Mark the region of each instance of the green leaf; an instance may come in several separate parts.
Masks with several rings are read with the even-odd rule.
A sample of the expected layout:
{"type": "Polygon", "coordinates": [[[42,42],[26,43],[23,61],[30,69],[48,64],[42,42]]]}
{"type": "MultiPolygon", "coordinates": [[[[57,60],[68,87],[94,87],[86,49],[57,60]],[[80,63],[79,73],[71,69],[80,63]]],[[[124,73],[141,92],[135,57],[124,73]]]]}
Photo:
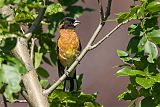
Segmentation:
{"type": "Polygon", "coordinates": [[[144,12],[147,1],[146,1],[144,2],[143,2],[139,9],[137,11],[137,15],[138,19],[141,18],[144,12]]]}
{"type": "MultiPolygon", "coordinates": [[[[84,107],[85,104],[86,106],[87,107],[89,106],[89,107],[93,104],[96,107],[102,107],[102,105],[98,104],[96,101],[96,99],[95,94],[86,94],[82,92],[78,91],[74,92],[63,92],[63,90],[61,89],[56,89],[49,97],[49,102],[53,105],[54,105],[53,103],[58,103],[58,104],[59,107],[63,106],[67,106],[66,105],[70,107],[84,107]]],[[[56,104],[54,104],[56,105],[58,105],[56,104]]]]}
{"type": "Polygon", "coordinates": [[[118,96],[118,99],[120,100],[124,99],[122,100],[133,100],[138,96],[133,97],[131,96],[135,93],[132,93],[132,92],[128,90],[129,91],[124,92],[118,96]]]}
{"type": "Polygon", "coordinates": [[[142,43],[145,44],[144,41],[145,43],[144,39],[143,39],[140,37],[134,36],[136,37],[131,38],[129,42],[127,47],[127,51],[131,54],[133,53],[137,53],[142,51],[144,47],[144,45],[143,46],[143,48],[141,44],[140,46],[141,41],[142,43]]]}
{"type": "Polygon", "coordinates": [[[160,107],[160,99],[159,94],[160,96],[160,89],[159,91],[160,87],[160,83],[155,83],[155,85],[153,86],[151,90],[152,90],[151,93],[153,97],[152,98],[154,102],[154,104],[157,105],[153,107],[160,107]]]}
{"type": "Polygon", "coordinates": [[[155,82],[153,79],[146,78],[136,77],[136,83],[137,83],[146,89],[147,89],[153,86],[155,82]]]}
{"type": "Polygon", "coordinates": [[[141,39],[140,37],[140,40],[137,47],[138,47],[138,52],[140,52],[144,51],[145,45],[147,41],[147,39],[144,35],[141,39]]]}
{"type": "Polygon", "coordinates": [[[137,11],[139,7],[137,6],[131,6],[130,12],[130,16],[131,15],[133,19],[136,19],[137,17],[135,13],[137,13],[137,11]]]}
{"type": "Polygon", "coordinates": [[[158,107],[156,106],[155,105],[153,99],[149,97],[148,97],[144,98],[144,99],[140,101],[139,106],[140,107],[158,107]]]}
{"type": "Polygon", "coordinates": [[[151,90],[142,88],[139,90],[140,96],[142,96],[146,97],[151,96],[151,93],[149,91],[151,90]]]}
{"type": "Polygon", "coordinates": [[[132,37],[134,38],[131,38],[129,42],[127,47],[127,51],[132,54],[133,53],[137,53],[138,51],[138,45],[140,41],[140,39],[136,37],[132,37]]]}
{"type": "Polygon", "coordinates": [[[91,102],[85,102],[84,105],[84,107],[97,107],[91,102]]]}
{"type": "Polygon", "coordinates": [[[54,3],[52,4],[51,4],[47,7],[46,12],[46,14],[50,15],[55,14],[59,12],[63,12],[63,8],[60,3],[54,3]]]}
{"type": "Polygon", "coordinates": [[[154,63],[154,59],[157,58],[158,52],[158,50],[156,46],[153,42],[147,41],[145,45],[145,49],[144,50],[146,55],[147,53],[148,57],[147,59],[149,61],[147,62],[154,63]]]}
{"type": "Polygon", "coordinates": [[[37,71],[38,75],[44,78],[48,78],[49,76],[49,74],[44,68],[40,67],[36,69],[38,70],[37,71]]]}
{"type": "Polygon", "coordinates": [[[5,0],[0,0],[0,9],[4,4],[5,0]]]}
{"type": "Polygon", "coordinates": [[[141,28],[140,24],[132,24],[128,29],[128,33],[136,36],[142,36],[144,33],[142,27],[141,28]]]}
{"type": "Polygon", "coordinates": [[[119,57],[123,57],[128,56],[128,53],[124,51],[120,50],[117,50],[117,53],[119,57]]]}
{"type": "Polygon", "coordinates": [[[50,33],[52,35],[55,33],[58,27],[59,23],[65,16],[63,12],[59,12],[59,13],[54,14],[50,16],[49,15],[47,21],[49,21],[50,25],[48,27],[48,33],[50,33]]]}
{"type": "Polygon", "coordinates": [[[48,80],[43,80],[45,79],[41,80],[40,79],[40,83],[42,87],[42,88],[46,88],[47,84],[48,84],[48,80]]]}
{"type": "Polygon", "coordinates": [[[152,30],[159,29],[157,22],[158,23],[157,17],[158,18],[157,16],[151,17],[153,16],[149,17],[142,21],[142,23],[145,25],[143,25],[146,33],[147,32],[151,32],[152,30]]]}
{"type": "Polygon", "coordinates": [[[25,23],[29,22],[32,23],[33,21],[33,19],[34,21],[36,16],[35,13],[34,14],[32,10],[31,12],[27,6],[23,6],[25,7],[19,7],[16,11],[15,17],[15,21],[20,22],[24,22],[25,23]]]}
{"type": "MultiPolygon", "coordinates": [[[[20,31],[20,25],[16,23],[12,24],[10,26],[10,33],[13,33],[18,35],[19,34],[21,33],[19,33],[20,31]]],[[[23,34],[20,35],[21,36],[23,34]]]]}
{"type": "Polygon", "coordinates": [[[9,37],[1,41],[0,42],[0,46],[1,50],[5,53],[10,53],[12,49],[16,46],[17,40],[18,39],[11,37],[9,37]]]}
{"type": "Polygon", "coordinates": [[[118,15],[117,22],[120,23],[124,22],[125,20],[129,20],[130,16],[130,13],[129,12],[126,12],[117,14],[118,15]]]}
{"type": "Polygon", "coordinates": [[[160,30],[154,30],[151,32],[147,33],[147,38],[148,38],[153,42],[156,44],[160,44],[160,30]]]}
{"type": "Polygon", "coordinates": [[[153,79],[154,81],[160,83],[160,74],[155,75],[157,76],[150,76],[149,78],[153,79]]]}
{"type": "Polygon", "coordinates": [[[2,69],[0,71],[0,79],[1,77],[0,81],[7,84],[7,86],[6,86],[4,94],[8,101],[13,102],[15,101],[13,95],[13,93],[16,93],[20,91],[21,89],[20,85],[19,85],[21,81],[21,76],[17,68],[16,68],[12,66],[3,64],[2,67],[2,69]]]}
{"type": "Polygon", "coordinates": [[[127,67],[126,67],[122,68],[122,69],[117,71],[116,74],[118,76],[131,76],[140,75],[144,76],[146,74],[142,71],[138,70],[133,70],[127,67]]]}
{"type": "Polygon", "coordinates": [[[34,66],[36,70],[40,65],[42,60],[43,53],[35,52],[35,61],[34,66]]]}
{"type": "Polygon", "coordinates": [[[147,7],[146,8],[149,12],[153,13],[158,12],[160,11],[160,1],[154,1],[150,3],[149,3],[147,7]]]}
{"type": "Polygon", "coordinates": [[[121,60],[125,62],[125,61],[129,61],[131,59],[128,54],[127,52],[121,50],[117,50],[117,53],[121,60]]]}
{"type": "Polygon", "coordinates": [[[139,93],[135,86],[133,84],[129,84],[127,88],[127,91],[124,92],[118,96],[118,99],[121,100],[121,99],[126,100],[132,100],[136,99],[139,95],[139,93]]]}
{"type": "Polygon", "coordinates": [[[52,60],[53,64],[57,65],[57,56],[56,45],[54,44],[53,43],[52,48],[50,54],[51,62],[52,60]]]}

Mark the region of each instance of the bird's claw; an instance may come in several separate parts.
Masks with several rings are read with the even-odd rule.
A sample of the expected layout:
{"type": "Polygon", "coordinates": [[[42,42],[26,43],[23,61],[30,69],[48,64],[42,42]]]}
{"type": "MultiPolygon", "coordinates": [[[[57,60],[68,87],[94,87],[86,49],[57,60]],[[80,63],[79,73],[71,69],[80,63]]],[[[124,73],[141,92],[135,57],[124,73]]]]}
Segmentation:
{"type": "Polygon", "coordinates": [[[69,73],[67,69],[67,67],[65,67],[64,72],[64,74],[68,77],[69,77],[69,73]]]}
{"type": "Polygon", "coordinates": [[[78,63],[79,64],[80,64],[80,60],[78,58],[78,54],[75,59],[78,63]]]}

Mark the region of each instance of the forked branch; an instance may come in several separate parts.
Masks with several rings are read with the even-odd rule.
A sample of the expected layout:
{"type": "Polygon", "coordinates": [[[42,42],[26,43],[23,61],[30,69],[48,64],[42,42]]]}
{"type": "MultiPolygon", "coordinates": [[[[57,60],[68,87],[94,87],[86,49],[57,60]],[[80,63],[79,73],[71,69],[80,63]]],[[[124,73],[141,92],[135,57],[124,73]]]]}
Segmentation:
{"type": "MultiPolygon", "coordinates": [[[[105,16],[104,14],[102,5],[102,1],[100,0],[98,0],[99,9],[100,11],[100,15],[99,24],[97,28],[93,34],[91,38],[86,46],[81,53],[77,58],[78,59],[74,61],[72,65],[68,68],[66,72],[71,73],[71,72],[79,63],[85,55],[86,53],[92,49],[96,48],[98,46],[105,40],[114,32],[122,25],[128,22],[128,21],[122,23],[118,25],[110,32],[103,38],[98,42],[94,45],[92,45],[94,42],[96,38],[99,34],[103,27],[106,22],[106,21],[110,14],[111,8],[111,6],[112,0],[108,0],[107,9],[105,13],[105,16]]],[[[63,75],[49,88],[43,91],[44,96],[45,95],[48,95],[49,94],[59,86],[67,77],[67,75],[65,74],[63,75]]]]}

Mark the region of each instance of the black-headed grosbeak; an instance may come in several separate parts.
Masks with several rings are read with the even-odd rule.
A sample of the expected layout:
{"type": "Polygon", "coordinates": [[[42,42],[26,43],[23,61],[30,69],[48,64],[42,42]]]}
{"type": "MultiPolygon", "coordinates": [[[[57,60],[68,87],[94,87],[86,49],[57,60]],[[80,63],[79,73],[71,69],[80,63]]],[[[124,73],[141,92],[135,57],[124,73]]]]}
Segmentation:
{"type": "MultiPolygon", "coordinates": [[[[65,17],[60,23],[60,27],[59,28],[60,32],[60,36],[58,40],[57,47],[58,63],[58,72],[60,77],[65,73],[65,69],[69,68],[71,64],[75,61],[76,57],[80,54],[81,49],[81,45],[80,40],[76,33],[75,28],[75,27],[81,22],[77,20],[69,17],[65,17]]],[[[65,79],[64,84],[64,88],[63,90],[67,92],[71,91],[75,91],[77,90],[76,75],[76,69],[74,69],[69,76],[65,79]]]]}

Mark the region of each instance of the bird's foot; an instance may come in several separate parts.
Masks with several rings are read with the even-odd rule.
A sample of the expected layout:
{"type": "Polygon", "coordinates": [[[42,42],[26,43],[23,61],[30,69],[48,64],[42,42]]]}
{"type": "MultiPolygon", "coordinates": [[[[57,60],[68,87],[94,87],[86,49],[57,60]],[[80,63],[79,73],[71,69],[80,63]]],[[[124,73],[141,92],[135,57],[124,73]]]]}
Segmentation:
{"type": "Polygon", "coordinates": [[[68,77],[69,77],[69,73],[67,69],[67,67],[65,67],[64,72],[64,74],[68,77]]]}
{"type": "Polygon", "coordinates": [[[79,64],[80,64],[80,60],[78,58],[78,54],[75,59],[78,63],[79,64]]]}

